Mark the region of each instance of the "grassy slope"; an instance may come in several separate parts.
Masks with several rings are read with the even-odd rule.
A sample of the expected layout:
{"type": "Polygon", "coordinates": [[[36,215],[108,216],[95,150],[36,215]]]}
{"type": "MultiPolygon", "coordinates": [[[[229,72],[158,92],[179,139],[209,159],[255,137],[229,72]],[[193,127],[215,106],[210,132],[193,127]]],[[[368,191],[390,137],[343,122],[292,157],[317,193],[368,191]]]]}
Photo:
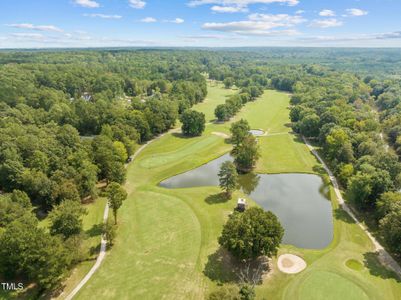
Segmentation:
{"type": "MultiPolygon", "coordinates": [[[[158,188],[157,183],[163,179],[198,166],[230,150],[231,146],[220,137],[210,134],[215,131],[228,132],[229,124],[210,124],[202,137],[187,139],[177,134],[169,134],[151,144],[128,169],[128,187],[129,195],[120,212],[120,222],[117,240],[102,266],[76,299],[202,299],[207,292],[215,286],[217,280],[227,282],[234,278],[222,265],[220,252],[217,251],[217,240],[226,217],[235,205],[234,201],[225,201],[218,197],[219,189],[215,187],[207,187],[171,190],[158,188]]],[[[308,269],[297,275],[286,275],[274,270],[265,283],[257,288],[258,297],[270,299],[321,299],[321,295],[330,296],[334,299],[363,299],[364,295],[371,299],[397,299],[397,293],[401,293],[401,285],[393,279],[378,265],[374,255],[370,254],[372,247],[365,234],[340,211],[335,210],[335,235],[333,243],[324,251],[298,249],[284,245],[279,252],[291,252],[302,256],[308,263],[308,269]],[[345,261],[350,258],[362,261],[365,256],[369,267],[361,271],[355,271],[345,267],[345,261]]],[[[268,90],[261,100],[248,104],[235,119],[247,118],[253,128],[270,129],[270,133],[285,133],[259,138],[263,156],[257,168],[261,172],[312,172],[317,162],[304,145],[292,135],[288,134],[289,128],[285,125],[288,121],[288,96],[268,90]]],[[[210,86],[207,105],[202,103],[195,108],[206,113],[210,119],[214,100],[215,105],[223,101],[224,94],[233,92],[210,86]]]]}

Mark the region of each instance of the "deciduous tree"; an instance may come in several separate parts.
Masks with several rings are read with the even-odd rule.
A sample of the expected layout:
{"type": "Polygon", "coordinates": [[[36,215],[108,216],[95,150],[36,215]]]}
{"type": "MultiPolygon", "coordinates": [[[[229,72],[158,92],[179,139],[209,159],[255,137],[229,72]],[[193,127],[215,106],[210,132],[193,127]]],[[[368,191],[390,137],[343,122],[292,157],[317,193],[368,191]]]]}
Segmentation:
{"type": "Polygon", "coordinates": [[[180,120],[182,123],[182,131],[185,135],[190,136],[200,136],[203,132],[205,129],[205,116],[203,113],[191,110],[187,110],[181,115],[180,120]]]}
{"type": "Polygon", "coordinates": [[[108,200],[108,203],[110,207],[113,211],[114,218],[115,220],[115,224],[117,224],[117,214],[118,210],[122,205],[123,201],[127,198],[127,193],[123,187],[118,183],[117,182],[113,182],[108,185],[108,186],[106,191],[108,200]]]}
{"type": "Polygon", "coordinates": [[[266,212],[262,209],[257,207],[251,207],[242,213],[236,212],[230,215],[228,220],[224,226],[221,237],[219,239],[219,244],[226,249],[236,257],[240,259],[254,259],[263,255],[270,257],[277,254],[277,250],[281,242],[284,232],[284,230],[281,225],[276,216],[270,211],[266,212]]]}
{"type": "Polygon", "coordinates": [[[220,186],[225,192],[228,199],[229,198],[230,200],[233,191],[237,188],[238,184],[238,174],[234,164],[230,161],[226,161],[221,165],[220,170],[218,174],[219,178],[220,186]]]}

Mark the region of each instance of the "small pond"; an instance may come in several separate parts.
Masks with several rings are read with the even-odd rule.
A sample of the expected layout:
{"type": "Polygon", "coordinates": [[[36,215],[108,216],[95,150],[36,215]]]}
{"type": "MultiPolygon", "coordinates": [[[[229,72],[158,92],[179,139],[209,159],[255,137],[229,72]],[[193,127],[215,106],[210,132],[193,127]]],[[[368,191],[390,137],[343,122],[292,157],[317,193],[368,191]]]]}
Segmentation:
{"type": "Polygon", "coordinates": [[[251,129],[250,131],[249,129],[249,133],[255,136],[260,136],[264,135],[265,132],[263,130],[257,129],[251,129]]]}
{"type": "MultiPolygon", "coordinates": [[[[332,241],[333,233],[332,210],[330,201],[326,198],[323,183],[320,177],[316,175],[306,174],[249,174],[240,176],[240,185],[244,193],[266,210],[270,210],[277,215],[281,223],[285,229],[285,234],[283,239],[283,243],[290,244],[300,248],[319,249],[326,247],[332,241]]],[[[160,186],[167,188],[183,188],[205,186],[215,186],[219,183],[217,174],[222,163],[227,160],[232,161],[232,158],[227,154],[193,170],[174,176],[161,182],[160,186]]]]}

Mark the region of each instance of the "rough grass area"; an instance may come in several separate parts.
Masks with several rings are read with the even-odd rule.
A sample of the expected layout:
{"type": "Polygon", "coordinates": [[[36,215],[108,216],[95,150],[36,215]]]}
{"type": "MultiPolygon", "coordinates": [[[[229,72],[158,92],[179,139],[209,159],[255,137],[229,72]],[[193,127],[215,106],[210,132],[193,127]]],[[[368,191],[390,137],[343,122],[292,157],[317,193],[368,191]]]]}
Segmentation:
{"type": "MultiPolygon", "coordinates": [[[[191,139],[184,138],[177,133],[168,134],[147,147],[129,167],[127,185],[129,196],[119,213],[120,222],[115,246],[108,253],[102,266],[78,295],[77,299],[201,299],[220,284],[233,284],[238,279],[234,271],[238,267],[224,250],[218,247],[217,239],[228,215],[235,206],[235,200],[227,200],[222,197],[217,187],[204,187],[170,190],[156,187],[161,180],[199,166],[229,151],[231,147],[223,137],[215,136],[212,132],[228,132],[230,123],[222,124],[209,124],[203,136],[191,139]]],[[[278,271],[274,260],[270,273],[256,290],[258,299],[286,299],[290,300],[323,299],[382,299],[397,300],[401,294],[401,284],[377,262],[372,246],[366,235],[333,201],[334,238],[330,246],[322,250],[306,250],[283,244],[278,254],[292,253],[301,257],[307,262],[308,267],[297,275],[287,275],[278,271]],[[346,266],[345,261],[355,259],[364,263],[364,270],[356,271],[346,266]]],[[[271,91],[266,91],[265,95],[253,103],[248,103],[234,119],[247,118],[253,128],[260,128],[281,134],[258,138],[263,154],[257,167],[260,172],[314,172],[318,163],[296,136],[290,133],[288,125],[288,94],[271,91]]],[[[233,91],[220,88],[219,93],[211,88],[207,104],[199,104],[194,108],[204,111],[210,116],[213,107],[222,102],[233,91]]],[[[332,190],[330,194],[333,200],[335,195],[332,190]]],[[[241,195],[236,191],[234,199],[241,195]]],[[[250,199],[250,205],[255,205],[250,199]]]]}

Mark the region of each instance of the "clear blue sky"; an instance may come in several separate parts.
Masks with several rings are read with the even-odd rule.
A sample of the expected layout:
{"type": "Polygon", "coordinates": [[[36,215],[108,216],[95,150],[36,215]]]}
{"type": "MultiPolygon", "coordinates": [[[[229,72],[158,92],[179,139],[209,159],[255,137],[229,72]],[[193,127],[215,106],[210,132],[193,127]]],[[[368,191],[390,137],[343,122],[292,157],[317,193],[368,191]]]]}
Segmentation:
{"type": "Polygon", "coordinates": [[[73,47],[142,46],[210,46],[215,47],[250,46],[340,46],[363,47],[401,47],[401,0],[33,0],[0,0],[0,48],[73,47]]]}

